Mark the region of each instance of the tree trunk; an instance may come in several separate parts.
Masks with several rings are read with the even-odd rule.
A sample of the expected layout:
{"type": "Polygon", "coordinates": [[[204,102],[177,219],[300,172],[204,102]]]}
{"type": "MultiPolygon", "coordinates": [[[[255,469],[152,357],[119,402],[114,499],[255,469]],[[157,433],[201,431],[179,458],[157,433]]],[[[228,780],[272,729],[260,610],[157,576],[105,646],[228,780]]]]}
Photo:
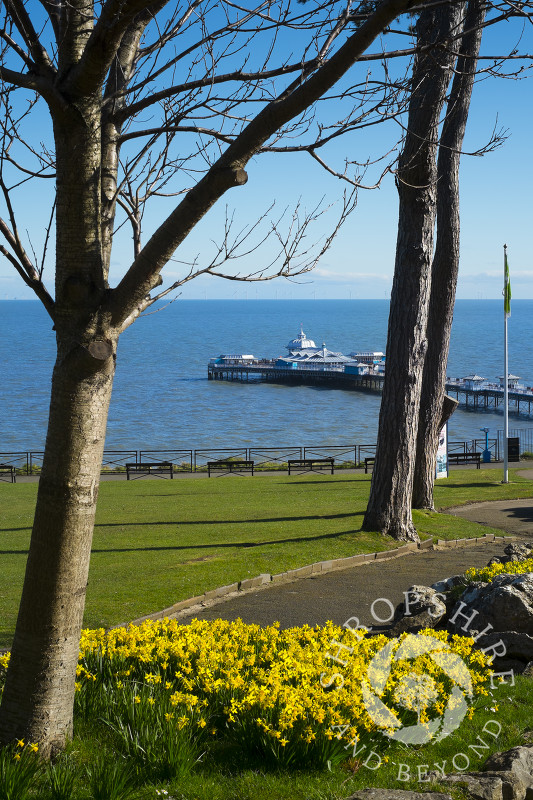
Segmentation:
{"type": "Polygon", "coordinates": [[[485,0],[469,0],[464,26],[467,32],[463,38],[442,131],[438,160],[437,207],[437,236],[432,268],[431,292],[427,333],[428,345],[423,374],[412,505],[416,508],[433,509],[433,493],[439,432],[441,428],[441,413],[445,389],[447,364],[459,265],[460,233],[459,192],[459,171],[461,152],[468,115],[482,33],[482,26],[486,9],[485,0]]]}
{"type": "Polygon", "coordinates": [[[74,684],[85,598],[93,528],[108,409],[114,373],[114,357],[96,358],[80,346],[66,358],[59,357],[53,375],[49,424],[30,550],[16,630],[0,715],[0,740],[5,743],[17,737],[40,743],[43,756],[65,746],[65,738],[71,735],[74,684]]]}
{"type": "MultiPolygon", "coordinates": [[[[386,367],[379,421],[378,441],[369,502],[363,524],[365,530],[379,530],[400,540],[419,541],[412,521],[411,503],[422,374],[427,344],[426,331],[428,313],[435,214],[436,177],[436,158],[439,120],[451,74],[454,57],[444,45],[422,52],[415,62],[413,73],[413,91],[410,102],[407,131],[398,169],[399,217],[394,280],[391,297],[386,355],[386,367]]],[[[461,4],[456,3],[422,11],[417,22],[418,43],[423,46],[445,41],[457,24],[461,4]]]]}
{"type": "Polygon", "coordinates": [[[25,578],[9,668],[0,709],[0,742],[7,743],[16,737],[39,743],[43,756],[65,746],[65,738],[71,734],[74,685],[84,607],[99,479],[114,372],[117,335],[100,309],[108,288],[104,276],[101,240],[100,157],[100,116],[97,98],[84,98],[54,121],[57,178],[56,243],[56,301],[54,311],[57,347],[57,359],[53,374],[47,438],[25,578]]]}

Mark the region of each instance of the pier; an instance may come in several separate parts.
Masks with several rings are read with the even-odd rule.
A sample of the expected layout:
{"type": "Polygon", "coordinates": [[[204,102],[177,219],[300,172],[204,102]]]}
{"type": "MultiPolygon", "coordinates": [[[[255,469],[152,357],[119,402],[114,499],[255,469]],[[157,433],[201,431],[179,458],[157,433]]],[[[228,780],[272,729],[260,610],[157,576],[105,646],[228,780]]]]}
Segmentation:
{"type": "MultiPolygon", "coordinates": [[[[380,392],[383,388],[386,361],[385,354],[380,351],[353,352],[348,355],[329,350],[324,342],[320,348],[304,332],[301,325],[300,333],[286,345],[287,355],[275,359],[257,358],[250,354],[226,354],[209,360],[208,367],[208,379],[244,382],[258,381],[294,385],[306,385],[374,392],[380,392]]],[[[497,410],[504,401],[504,380],[508,381],[508,406],[517,413],[531,415],[533,402],[533,387],[525,387],[518,383],[520,377],[513,375],[499,377],[497,385],[475,374],[464,378],[446,378],[445,391],[467,409],[479,412],[497,410]]]]}
{"type": "MultiPolygon", "coordinates": [[[[456,381],[451,381],[446,383],[446,391],[450,396],[454,397],[463,405],[468,409],[477,411],[490,410],[497,410],[504,401],[504,390],[499,388],[479,388],[473,389],[462,386],[456,381]]],[[[513,408],[518,413],[524,413],[531,416],[533,400],[533,392],[526,390],[508,390],[509,409],[513,408]]]]}
{"type": "Polygon", "coordinates": [[[338,369],[291,369],[284,367],[275,367],[275,360],[263,360],[248,364],[208,364],[208,379],[247,382],[256,381],[288,384],[293,385],[310,385],[353,390],[362,390],[378,392],[382,390],[383,376],[376,374],[350,374],[338,369]]]}
{"type": "MultiPolygon", "coordinates": [[[[296,385],[307,385],[377,392],[382,390],[384,376],[379,374],[365,374],[359,375],[347,373],[340,369],[318,369],[306,368],[292,369],[275,366],[275,361],[266,359],[247,364],[208,364],[208,379],[245,382],[257,381],[296,385]]],[[[504,397],[503,389],[495,388],[470,388],[462,385],[460,381],[451,380],[446,383],[446,393],[457,399],[462,406],[473,411],[496,410],[503,405],[504,397]]],[[[531,415],[533,408],[533,392],[526,390],[509,390],[509,408],[518,413],[531,415]]]]}

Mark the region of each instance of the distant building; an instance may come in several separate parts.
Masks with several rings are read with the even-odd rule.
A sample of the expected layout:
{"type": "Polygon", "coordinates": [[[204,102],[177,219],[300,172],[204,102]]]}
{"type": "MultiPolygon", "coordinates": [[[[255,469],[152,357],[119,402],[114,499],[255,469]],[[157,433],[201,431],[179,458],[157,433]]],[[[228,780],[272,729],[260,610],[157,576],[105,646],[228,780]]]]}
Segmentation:
{"type": "Polygon", "coordinates": [[[295,353],[309,353],[309,351],[317,351],[318,349],[313,340],[307,338],[303,330],[303,326],[301,326],[300,332],[296,338],[292,340],[290,340],[286,347],[290,354],[295,353]]]}
{"type": "Polygon", "coordinates": [[[291,350],[288,356],[277,359],[275,363],[277,367],[283,367],[295,369],[332,369],[343,370],[346,363],[351,363],[352,359],[340,353],[329,350],[323,342],[322,348],[310,347],[291,350]]]}
{"type": "Polygon", "coordinates": [[[465,388],[471,390],[477,390],[482,389],[486,387],[486,379],[476,374],[464,377],[462,380],[465,388]]]}
{"type": "Polygon", "coordinates": [[[385,360],[385,354],[380,351],[370,351],[368,352],[354,352],[349,354],[351,358],[358,362],[373,365],[381,364],[380,363],[385,360]]]}
{"type": "Polygon", "coordinates": [[[257,362],[258,360],[253,355],[241,354],[225,354],[218,357],[209,359],[209,363],[223,365],[242,365],[244,364],[249,365],[257,362]]]}
{"type": "MultiPolygon", "coordinates": [[[[518,383],[521,377],[512,375],[513,374],[508,374],[508,389],[513,390],[517,390],[525,388],[518,383]]],[[[504,388],[504,376],[498,376],[498,380],[502,389],[504,388]]]]}

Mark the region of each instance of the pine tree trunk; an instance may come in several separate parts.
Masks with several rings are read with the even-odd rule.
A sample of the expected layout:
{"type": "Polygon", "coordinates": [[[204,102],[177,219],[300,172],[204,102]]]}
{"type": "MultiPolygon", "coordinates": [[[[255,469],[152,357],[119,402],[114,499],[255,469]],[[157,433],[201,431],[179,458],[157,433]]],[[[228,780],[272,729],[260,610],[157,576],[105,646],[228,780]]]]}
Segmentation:
{"type": "Polygon", "coordinates": [[[464,36],[448,103],[448,109],[441,136],[438,160],[437,209],[437,237],[432,269],[431,293],[427,331],[428,346],[423,375],[412,504],[414,508],[433,509],[433,494],[439,431],[442,426],[442,411],[445,389],[447,364],[459,265],[460,245],[459,178],[461,152],[468,115],[482,33],[486,4],[483,0],[469,0],[464,27],[467,32],[464,36]]]}
{"type": "MultiPolygon", "coordinates": [[[[378,441],[369,502],[362,527],[367,530],[379,530],[397,539],[419,541],[412,520],[411,503],[422,374],[427,344],[426,338],[435,216],[436,178],[436,158],[439,120],[451,74],[453,56],[444,45],[423,52],[417,57],[413,72],[413,90],[410,103],[407,131],[398,169],[399,217],[395,269],[390,308],[386,356],[386,367],[379,421],[378,441]]],[[[451,4],[422,11],[417,22],[417,42],[423,46],[445,40],[454,29],[459,17],[459,4],[451,4]]]]}

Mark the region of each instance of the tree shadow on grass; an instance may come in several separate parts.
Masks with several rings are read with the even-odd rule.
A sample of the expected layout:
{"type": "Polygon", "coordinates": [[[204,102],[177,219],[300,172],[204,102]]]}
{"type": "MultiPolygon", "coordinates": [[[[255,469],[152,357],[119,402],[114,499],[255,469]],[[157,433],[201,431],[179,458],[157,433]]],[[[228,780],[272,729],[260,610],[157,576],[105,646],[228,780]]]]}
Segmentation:
{"type": "Polygon", "coordinates": [[[100,529],[117,527],[172,526],[217,525],[236,524],[234,525],[261,523],[294,522],[302,522],[316,520],[320,521],[349,518],[363,515],[363,511],[359,512],[350,512],[335,514],[296,516],[269,517],[263,518],[238,519],[228,520],[196,520],[180,521],[176,520],[160,521],[133,522],[97,523],[94,529],[100,529]]]}
{"type": "Polygon", "coordinates": [[[306,543],[316,541],[333,540],[352,534],[361,533],[361,528],[311,536],[299,536],[276,539],[264,540],[255,542],[245,541],[216,543],[177,545],[113,548],[106,549],[100,548],[92,549],[91,553],[105,553],[157,551],[177,551],[211,549],[209,550],[226,549],[236,549],[243,548],[250,549],[269,546],[296,543],[306,543]]]}
{"type": "MultiPolygon", "coordinates": [[[[485,482],[483,483],[471,483],[449,484],[443,486],[437,487],[442,491],[462,489],[473,488],[493,487],[499,483],[497,482],[485,482]]],[[[479,501],[474,501],[476,502],[483,502],[483,500],[479,501]]],[[[473,502],[473,501],[466,501],[469,502],[473,502]]]]}

